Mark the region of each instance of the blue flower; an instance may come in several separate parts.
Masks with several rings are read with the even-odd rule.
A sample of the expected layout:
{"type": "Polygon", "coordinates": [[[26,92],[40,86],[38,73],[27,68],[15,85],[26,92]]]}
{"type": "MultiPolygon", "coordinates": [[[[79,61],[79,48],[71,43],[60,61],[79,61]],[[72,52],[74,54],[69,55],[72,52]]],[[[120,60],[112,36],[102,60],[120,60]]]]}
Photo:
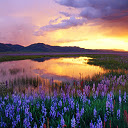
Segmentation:
{"type": "Polygon", "coordinates": [[[93,112],[95,119],[97,115],[97,113],[96,108],[94,108],[93,112]]]}
{"type": "Polygon", "coordinates": [[[74,128],[76,125],[76,121],[74,117],[74,114],[73,117],[71,120],[71,127],[74,128]]]}
{"type": "Polygon", "coordinates": [[[120,109],[118,109],[117,112],[117,118],[119,121],[120,117],[120,109]]]}
{"type": "Polygon", "coordinates": [[[62,101],[60,100],[58,104],[58,106],[62,107],[62,101]]]}
{"type": "Polygon", "coordinates": [[[81,117],[84,113],[84,107],[82,107],[80,114],[81,117]]]}
{"type": "Polygon", "coordinates": [[[52,116],[54,119],[56,116],[56,112],[54,107],[52,106],[51,105],[50,116],[52,116]]]}
{"type": "Polygon", "coordinates": [[[46,110],[45,106],[42,106],[42,110],[41,110],[43,115],[46,116],[47,112],[47,108],[46,110]]]}
{"type": "Polygon", "coordinates": [[[63,116],[61,116],[61,120],[60,123],[62,127],[66,124],[65,123],[63,116]]]}
{"type": "Polygon", "coordinates": [[[37,128],[37,125],[35,121],[34,126],[33,128],[37,128]]]}
{"type": "Polygon", "coordinates": [[[17,115],[16,118],[17,123],[20,122],[20,115],[17,115]]]}

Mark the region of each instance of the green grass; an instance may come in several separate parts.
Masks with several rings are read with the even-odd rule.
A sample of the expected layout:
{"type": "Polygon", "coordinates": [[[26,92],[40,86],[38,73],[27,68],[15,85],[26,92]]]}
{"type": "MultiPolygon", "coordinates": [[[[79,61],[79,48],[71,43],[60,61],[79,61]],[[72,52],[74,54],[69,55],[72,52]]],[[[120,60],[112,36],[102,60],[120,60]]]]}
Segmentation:
{"type": "Polygon", "coordinates": [[[5,55],[7,56],[1,56],[0,58],[0,62],[9,61],[21,60],[30,59],[42,58],[47,57],[78,57],[82,56],[86,57],[90,57],[93,58],[89,60],[88,64],[93,65],[100,66],[106,69],[116,70],[119,69],[127,70],[128,68],[128,57],[124,56],[116,55],[112,55],[108,54],[110,55],[102,54],[75,54],[75,53],[71,55],[64,55],[60,53],[59,55],[23,55],[11,56],[5,55]]]}
{"type": "Polygon", "coordinates": [[[93,54],[89,55],[89,54],[85,56],[90,57],[94,59],[89,60],[88,64],[99,66],[100,66],[106,69],[116,70],[119,69],[128,70],[128,57],[124,56],[116,55],[106,55],[106,54],[104,55],[102,54],[103,55],[99,54],[95,55],[97,54],[93,55],[95,54],[91,55],[93,54]]]}
{"type": "MultiPolygon", "coordinates": [[[[21,60],[32,59],[40,58],[51,57],[83,57],[81,56],[85,57],[89,57],[93,59],[89,59],[88,64],[102,67],[102,68],[110,70],[110,71],[105,74],[107,77],[110,74],[118,76],[122,74],[126,74],[128,69],[128,57],[126,56],[117,55],[107,54],[109,55],[105,54],[79,54],[65,55],[62,54],[58,55],[25,55],[11,56],[5,55],[7,56],[3,56],[0,58],[0,62],[9,61],[21,60]]],[[[91,84],[92,86],[93,82],[99,82],[102,75],[103,74],[97,74],[96,78],[95,76],[94,79],[94,80],[89,79],[90,82],[91,80],[91,84]]],[[[10,72],[14,73],[17,71],[12,71],[10,72]]],[[[88,81],[87,82],[88,84],[88,81]]]]}
{"type": "Polygon", "coordinates": [[[85,56],[87,55],[80,54],[82,55],[78,54],[66,55],[61,54],[59,55],[29,55],[15,56],[4,56],[0,57],[0,62],[11,61],[20,60],[33,59],[39,58],[50,57],[74,57],[85,56]]]}

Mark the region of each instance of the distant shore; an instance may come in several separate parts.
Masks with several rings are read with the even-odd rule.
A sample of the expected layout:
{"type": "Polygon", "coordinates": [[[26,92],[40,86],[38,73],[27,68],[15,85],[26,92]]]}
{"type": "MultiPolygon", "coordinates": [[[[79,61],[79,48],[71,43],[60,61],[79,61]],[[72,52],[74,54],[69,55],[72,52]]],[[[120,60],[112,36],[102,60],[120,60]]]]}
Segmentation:
{"type": "MultiPolygon", "coordinates": [[[[78,57],[82,56],[94,58],[96,57],[101,58],[102,55],[107,56],[107,55],[109,56],[113,55],[112,56],[124,56],[128,57],[128,52],[69,52],[71,53],[67,52],[68,53],[60,52],[43,52],[45,53],[37,52],[7,52],[3,53],[0,53],[0,62],[10,61],[23,60],[30,59],[34,59],[48,57],[78,57]]],[[[98,62],[99,64],[99,60],[98,58],[98,62]]],[[[93,62],[89,62],[90,64],[93,62]]],[[[111,57],[113,58],[115,57],[111,57]]]]}
{"type": "Polygon", "coordinates": [[[61,56],[59,55],[79,55],[94,54],[108,54],[117,55],[115,54],[122,55],[128,55],[128,52],[65,52],[67,53],[63,52],[2,52],[1,54],[0,52],[0,56],[32,56],[37,55],[35,56],[40,55],[47,55],[52,56],[57,55],[61,56]]]}

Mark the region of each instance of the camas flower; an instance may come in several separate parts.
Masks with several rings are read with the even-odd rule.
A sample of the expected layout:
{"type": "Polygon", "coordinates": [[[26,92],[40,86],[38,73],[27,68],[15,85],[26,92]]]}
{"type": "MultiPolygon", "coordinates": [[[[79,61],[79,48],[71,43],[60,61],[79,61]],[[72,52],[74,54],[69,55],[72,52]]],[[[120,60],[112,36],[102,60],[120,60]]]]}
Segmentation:
{"type": "Polygon", "coordinates": [[[71,120],[71,127],[74,128],[75,128],[76,124],[76,121],[73,114],[73,118],[71,120]]]}
{"type": "Polygon", "coordinates": [[[59,107],[62,107],[62,101],[60,100],[58,104],[59,107]]]}
{"type": "Polygon", "coordinates": [[[97,113],[96,108],[95,107],[93,112],[95,119],[97,115],[97,113]]]}
{"type": "Polygon", "coordinates": [[[123,100],[126,104],[126,92],[124,92],[123,100]]]}
{"type": "Polygon", "coordinates": [[[80,116],[82,116],[84,113],[84,107],[81,108],[80,116]]]}
{"type": "Polygon", "coordinates": [[[35,121],[34,126],[33,128],[37,128],[37,125],[35,121]]]}
{"type": "Polygon", "coordinates": [[[51,105],[50,116],[52,116],[54,119],[56,116],[56,112],[54,107],[52,106],[51,105]]]}
{"type": "Polygon", "coordinates": [[[65,123],[63,116],[61,116],[61,120],[60,123],[62,127],[66,124],[65,123]]]}
{"type": "Polygon", "coordinates": [[[117,112],[117,118],[119,121],[120,117],[120,109],[118,109],[117,112]]]}
{"type": "Polygon", "coordinates": [[[16,118],[17,123],[20,122],[20,115],[17,115],[16,118]]]}

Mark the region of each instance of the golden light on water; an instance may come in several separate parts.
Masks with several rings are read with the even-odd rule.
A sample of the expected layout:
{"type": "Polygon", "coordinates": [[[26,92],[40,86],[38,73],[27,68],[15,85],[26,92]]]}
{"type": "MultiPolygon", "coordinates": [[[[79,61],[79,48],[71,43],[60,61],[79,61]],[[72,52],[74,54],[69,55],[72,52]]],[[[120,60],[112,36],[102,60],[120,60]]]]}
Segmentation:
{"type": "MultiPolygon", "coordinates": [[[[90,76],[88,77],[92,77],[96,74],[100,73],[104,73],[107,71],[102,68],[98,66],[95,66],[87,64],[88,60],[92,58],[84,57],[77,57],[75,58],[72,57],[68,58],[53,58],[46,60],[42,62],[35,61],[31,60],[25,60],[8,62],[4,62],[0,64],[0,67],[2,68],[4,65],[4,69],[6,69],[6,76],[5,76],[1,73],[0,75],[1,79],[6,80],[8,76],[8,79],[13,79],[16,77],[22,77],[38,75],[42,77],[43,78],[47,79],[51,79],[53,78],[54,80],[67,81],[73,79],[80,79],[80,77],[84,78],[90,76]],[[16,69],[14,68],[20,69],[20,72],[16,73],[18,74],[12,75],[10,73],[10,69],[12,69],[12,68],[16,69]]],[[[2,69],[0,69],[1,71],[2,69]]]]}
{"type": "Polygon", "coordinates": [[[35,62],[34,64],[34,68],[38,67],[39,69],[39,70],[37,68],[36,72],[39,73],[38,71],[40,70],[41,72],[42,70],[42,73],[40,72],[43,77],[53,77],[53,80],[55,75],[56,77],[54,78],[61,77],[72,78],[79,79],[80,77],[80,75],[81,73],[83,78],[88,77],[88,76],[93,77],[93,75],[100,73],[98,72],[103,73],[105,73],[105,70],[102,68],[98,66],[94,66],[87,64],[87,62],[89,58],[85,57],[81,57],[77,58],[62,58],[46,60],[46,61],[38,63],[39,62],[35,62]]]}

